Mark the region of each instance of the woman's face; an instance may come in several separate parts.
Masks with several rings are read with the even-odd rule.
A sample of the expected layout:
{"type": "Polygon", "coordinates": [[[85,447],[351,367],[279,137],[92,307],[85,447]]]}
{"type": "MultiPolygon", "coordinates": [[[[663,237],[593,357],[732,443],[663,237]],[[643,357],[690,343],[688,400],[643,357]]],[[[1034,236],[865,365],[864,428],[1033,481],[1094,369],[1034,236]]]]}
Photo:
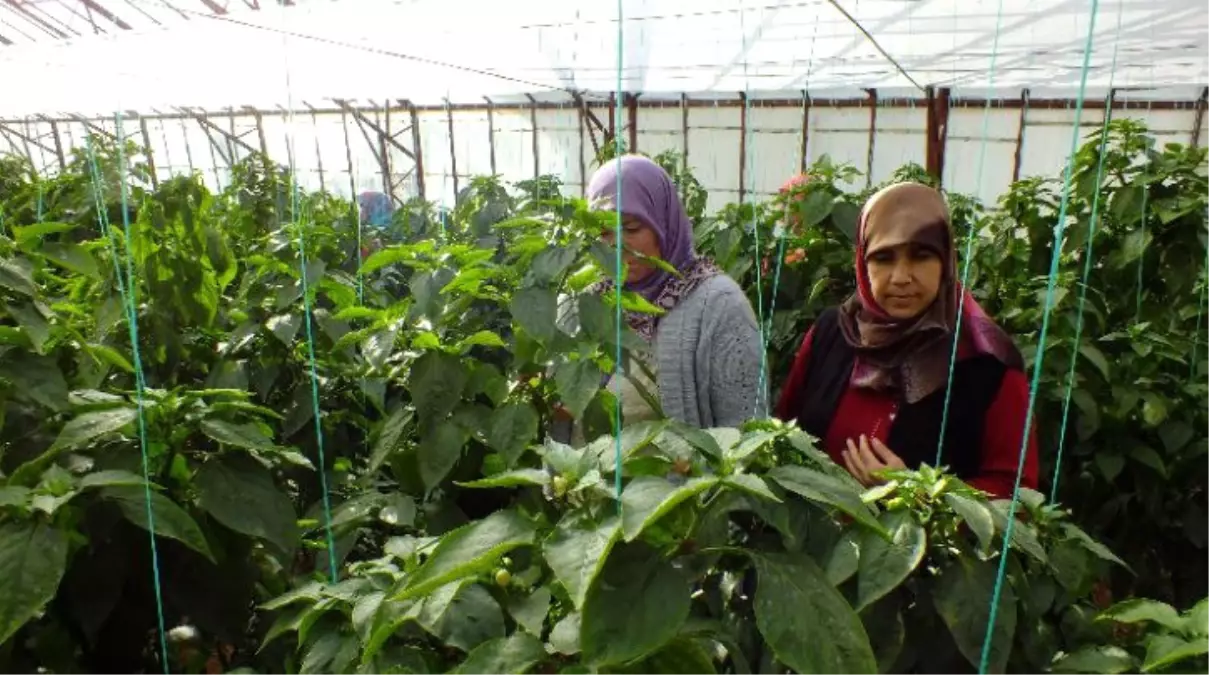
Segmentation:
{"type": "Polygon", "coordinates": [[[866,258],[866,267],[874,300],[888,314],[895,319],[904,320],[914,318],[929,308],[937,297],[943,276],[943,265],[940,257],[933,249],[914,243],[905,243],[899,245],[883,248],[868,254],[866,258]]]}
{"type": "MultiPolygon", "coordinates": [[[[627,266],[628,272],[625,283],[636,283],[648,277],[658,269],[638,256],[662,258],[658,237],[654,231],[640,220],[631,216],[623,215],[622,224],[622,245],[624,249],[623,258],[627,266]]],[[[602,239],[613,247],[616,233],[614,226],[602,230],[602,239]]]]}

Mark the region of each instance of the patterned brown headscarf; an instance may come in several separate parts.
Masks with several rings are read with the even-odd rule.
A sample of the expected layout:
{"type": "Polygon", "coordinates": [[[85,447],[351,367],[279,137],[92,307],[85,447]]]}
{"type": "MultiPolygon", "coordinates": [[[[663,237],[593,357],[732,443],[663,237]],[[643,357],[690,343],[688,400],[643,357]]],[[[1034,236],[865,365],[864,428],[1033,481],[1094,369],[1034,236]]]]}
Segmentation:
{"type": "Polygon", "coordinates": [[[1011,368],[1022,368],[1022,360],[1011,340],[984,312],[969,293],[962,289],[956,275],[956,259],[948,209],[940,193],[925,185],[909,182],[892,185],[874,194],[864,206],[859,224],[856,257],[857,292],[840,307],[840,328],[846,341],[858,354],[851,381],[856,386],[900,391],[908,403],[913,403],[946,386],[959,307],[963,317],[961,330],[966,342],[977,353],[992,355],[1011,368]],[[915,243],[936,251],[943,263],[941,284],[935,301],[918,316],[901,321],[884,312],[873,297],[866,261],[872,252],[906,243],[915,243]]]}

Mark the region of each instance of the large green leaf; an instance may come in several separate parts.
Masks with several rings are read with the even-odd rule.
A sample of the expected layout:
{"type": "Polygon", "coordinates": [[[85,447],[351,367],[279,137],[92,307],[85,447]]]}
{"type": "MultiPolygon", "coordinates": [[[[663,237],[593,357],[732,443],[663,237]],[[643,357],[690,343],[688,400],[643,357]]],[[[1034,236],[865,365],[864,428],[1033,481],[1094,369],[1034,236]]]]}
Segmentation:
{"type": "Polygon", "coordinates": [[[137,419],[138,413],[136,408],[123,407],[84,413],[73,418],[65,424],[52,446],[52,450],[68,450],[83,447],[105,435],[119,430],[137,419]]]}
{"type": "Polygon", "coordinates": [[[1096,619],[1101,620],[1110,620],[1125,623],[1154,622],[1176,632],[1183,629],[1183,621],[1178,612],[1171,606],[1162,602],[1141,598],[1135,598],[1120,602],[1102,612],[1096,619]]]}
{"type": "Polygon", "coordinates": [[[454,409],[460,400],[469,376],[466,368],[458,357],[438,351],[429,351],[422,355],[412,364],[407,386],[418,414],[423,422],[432,423],[442,420],[454,409]]]}
{"type": "Polygon", "coordinates": [[[602,385],[602,372],[595,362],[588,359],[562,361],[557,367],[555,373],[555,379],[561,403],[574,418],[579,419],[602,385]]]}
{"type": "MultiPolygon", "coordinates": [[[[153,491],[150,495],[151,507],[151,515],[154,519],[154,531],[156,535],[177,540],[211,560],[214,560],[206,539],[194,519],[182,508],[166,496],[153,491]]],[[[125,517],[131,522],[145,530],[152,531],[148,512],[146,492],[143,487],[115,485],[102,490],[101,496],[117,504],[125,517]]]]}
{"type": "Polygon", "coordinates": [[[877,662],[860,618],[833,585],[812,558],[804,554],[753,554],[752,559],[758,572],[758,584],[754,604],[757,626],[778,659],[797,673],[877,673],[877,662]]]}
{"type": "Polygon", "coordinates": [[[99,269],[95,259],[84,247],[78,244],[67,242],[52,242],[43,245],[41,252],[52,262],[70,271],[83,276],[95,278],[100,278],[99,269]]]}
{"type": "Polygon", "coordinates": [[[545,621],[549,613],[551,606],[552,594],[549,588],[541,587],[526,596],[512,596],[507,603],[507,609],[509,613],[521,628],[536,636],[542,636],[545,621]]]}
{"type": "Polygon", "coordinates": [[[418,472],[425,489],[432,490],[442,481],[457,464],[461,457],[463,448],[468,438],[464,430],[452,424],[441,424],[424,436],[416,447],[418,472]]]}
{"type": "Polygon", "coordinates": [[[544,646],[539,639],[522,632],[518,632],[507,638],[499,638],[483,643],[471,651],[464,662],[450,672],[455,673],[526,673],[531,666],[546,656],[544,646]]]}
{"type": "Polygon", "coordinates": [[[37,292],[28,261],[20,258],[0,258],[0,286],[20,294],[31,297],[35,296],[37,292]]]}
{"type": "Polygon", "coordinates": [[[240,533],[267,540],[283,554],[291,554],[297,544],[299,536],[294,508],[288,496],[278,489],[267,469],[245,454],[231,454],[212,459],[204,464],[193,479],[198,492],[198,505],[225,526],[240,533]]]}
{"type": "Polygon", "coordinates": [[[884,512],[878,519],[891,534],[890,541],[873,532],[866,532],[861,536],[858,569],[858,600],[856,606],[858,611],[870,605],[894,589],[908,577],[922,561],[926,549],[927,537],[924,528],[917,523],[909,511],[884,512]]]}
{"type": "Polygon", "coordinates": [[[599,577],[589,590],[582,611],[580,646],[587,661],[598,666],[624,664],[651,654],[676,637],[688,617],[691,591],[690,584],[683,571],[663,560],[657,551],[641,543],[622,545],[611,552],[599,577]]]}
{"type": "Polygon", "coordinates": [[[989,508],[984,504],[971,498],[956,494],[950,493],[944,495],[944,500],[962,519],[978,540],[981,550],[988,551],[993,543],[994,531],[994,521],[989,508]]]}
{"type": "Polygon", "coordinates": [[[288,313],[272,316],[266,322],[266,326],[278,340],[288,347],[292,344],[302,324],[302,316],[298,314],[288,313]]]}
{"type": "Polygon", "coordinates": [[[385,419],[377,429],[373,439],[373,444],[367,473],[372,476],[389,458],[391,454],[397,450],[404,435],[414,417],[414,411],[410,408],[399,406],[385,419]]]}
{"type": "Polygon", "coordinates": [[[417,621],[427,631],[449,646],[468,652],[482,644],[505,635],[504,614],[499,604],[483,585],[462,580],[442,587],[424,599],[417,621]]]}
{"type": "Polygon", "coordinates": [[[493,412],[488,433],[488,444],[504,458],[506,466],[512,466],[525,450],[538,436],[539,415],[531,404],[522,402],[507,404],[493,412]]]}
{"type": "Polygon", "coordinates": [[[342,673],[356,660],[359,650],[358,638],[354,635],[331,629],[314,641],[306,651],[299,668],[299,673],[303,675],[316,675],[324,673],[342,673]]]}
{"type": "Polygon", "coordinates": [[[1113,646],[1088,646],[1066,655],[1054,663],[1052,671],[1058,673],[1093,673],[1110,674],[1136,672],[1138,667],[1134,658],[1126,650],[1113,646]]]}
{"type": "Polygon", "coordinates": [[[212,439],[221,443],[251,450],[274,450],[275,446],[272,441],[259,426],[253,423],[237,423],[215,418],[210,418],[202,421],[200,427],[203,432],[212,439]]]}
{"type": "MultiPolygon", "coordinates": [[[[1203,638],[1185,639],[1177,636],[1160,634],[1151,636],[1147,642],[1146,653],[1142,669],[1146,673],[1165,670],[1170,667],[1186,660],[1194,659],[1209,653],[1209,641],[1203,638]]],[[[1194,663],[1188,663],[1190,668],[1194,663]]]]}
{"type": "Polygon", "coordinates": [[[646,527],[654,523],[677,506],[718,484],[718,479],[702,477],[689,479],[684,485],[676,486],[662,477],[640,476],[632,480],[626,487],[622,495],[623,530],[626,541],[632,541],[638,537],[646,527]]]}
{"type": "Polygon", "coordinates": [[[0,644],[6,644],[16,631],[41,612],[43,607],[55,597],[66,566],[69,540],[65,534],[45,523],[28,521],[0,523],[0,644]]]}
{"type": "MultiPolygon", "coordinates": [[[[996,580],[997,563],[969,557],[958,557],[941,571],[933,588],[933,604],[952,635],[961,653],[975,668],[980,665],[983,646],[990,619],[992,595],[996,580]]],[[[1017,602],[1010,583],[1005,582],[1002,587],[994,623],[988,661],[988,672],[1000,673],[1005,671],[1012,648],[1017,622],[1017,602]]]]}
{"type": "Polygon", "coordinates": [[[786,489],[814,502],[834,507],[854,518],[858,522],[880,532],[885,532],[884,528],[877,520],[872,509],[861,500],[861,491],[855,483],[850,484],[832,476],[800,466],[780,466],[768,473],[768,477],[786,489]]]}
{"type": "Polygon", "coordinates": [[[610,515],[602,520],[592,520],[585,514],[564,518],[544,542],[542,547],[546,562],[567,591],[576,609],[581,609],[589,589],[599,574],[621,534],[620,521],[616,515],[610,515]]]}
{"type": "Polygon", "coordinates": [[[549,343],[557,333],[556,321],[557,317],[557,299],[555,291],[548,288],[530,287],[519,290],[514,294],[511,305],[511,313],[516,322],[528,333],[544,343],[549,343]]]}
{"type": "Polygon", "coordinates": [[[532,544],[536,530],[531,522],[515,511],[508,510],[496,512],[482,520],[473,522],[445,535],[425,563],[410,576],[403,588],[393,599],[398,600],[425,595],[444,585],[491,568],[498,557],[515,548],[532,544]]]}

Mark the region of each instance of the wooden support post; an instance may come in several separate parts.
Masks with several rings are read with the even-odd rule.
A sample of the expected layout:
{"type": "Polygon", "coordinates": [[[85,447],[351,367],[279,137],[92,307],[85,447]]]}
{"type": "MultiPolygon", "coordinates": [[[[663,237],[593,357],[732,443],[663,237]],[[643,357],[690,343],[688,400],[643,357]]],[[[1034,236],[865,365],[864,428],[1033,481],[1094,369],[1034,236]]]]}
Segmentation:
{"type": "Polygon", "coordinates": [[[1209,87],[1205,87],[1197,101],[1194,118],[1194,124],[1191,136],[1190,145],[1194,148],[1199,147],[1201,139],[1201,131],[1204,121],[1206,108],[1209,103],[1209,87]]]}
{"type": "Polygon", "coordinates": [[[356,185],[348,126],[347,111],[342,109],[341,112],[342,128],[346,151],[346,162],[349,181],[350,195],[350,199],[354,200],[354,205],[357,197],[356,185]]]}
{"type": "Polygon", "coordinates": [[[536,100],[531,95],[525,94],[530,102],[530,114],[532,133],[532,152],[534,160],[534,178],[537,179],[540,175],[540,166],[539,145],[536,100]]]}
{"type": "Polygon", "coordinates": [[[151,144],[146,118],[140,115],[139,122],[140,130],[142,139],[146,152],[147,161],[153,188],[159,189],[159,180],[151,144]]]}
{"type": "Polygon", "coordinates": [[[410,114],[414,153],[415,171],[418,193],[421,200],[426,200],[425,182],[422,151],[418,113],[413,103],[407,102],[410,114]]]}
{"type": "Polygon", "coordinates": [[[627,106],[629,129],[629,152],[638,152],[638,147],[637,139],[638,127],[637,119],[638,113],[638,95],[634,94],[627,94],[627,106]]]}
{"type": "Polygon", "coordinates": [[[809,94],[806,90],[802,90],[802,109],[801,146],[800,151],[801,155],[800,168],[804,173],[809,165],[809,158],[808,154],[809,146],[809,128],[811,101],[809,94]]]}
{"type": "Polygon", "coordinates": [[[926,169],[937,181],[938,185],[943,185],[943,179],[945,151],[948,127],[948,119],[950,104],[950,92],[948,88],[935,89],[928,87],[927,92],[926,169]]]}
{"type": "Polygon", "coordinates": [[[51,120],[50,124],[53,136],[56,157],[57,157],[61,171],[66,171],[67,166],[57,122],[51,120]]]}
{"type": "Polygon", "coordinates": [[[455,203],[459,190],[456,156],[456,148],[454,134],[454,123],[452,111],[448,104],[448,100],[446,100],[446,112],[449,143],[450,163],[455,199],[455,203]]]}
{"type": "Polygon", "coordinates": [[[488,131],[489,151],[490,171],[493,176],[497,175],[497,166],[495,140],[494,105],[488,97],[483,97],[487,103],[486,113],[487,117],[488,131]]]}
{"type": "Polygon", "coordinates": [[[870,109],[870,114],[868,134],[868,141],[866,163],[866,168],[867,188],[872,186],[873,176],[875,150],[878,103],[878,97],[876,89],[867,90],[870,109]]]}
{"type": "Polygon", "coordinates": [[[747,94],[741,91],[739,95],[744,104],[740,109],[740,131],[739,154],[739,203],[742,204],[746,193],[747,157],[747,135],[748,115],[747,94]]]}
{"type": "Polygon", "coordinates": [[[1023,144],[1027,119],[1028,105],[1030,90],[1026,88],[1021,91],[1021,103],[1018,121],[1018,130],[1015,143],[1015,147],[1013,163],[1012,182],[1014,183],[1019,180],[1023,156],[1023,144]]]}

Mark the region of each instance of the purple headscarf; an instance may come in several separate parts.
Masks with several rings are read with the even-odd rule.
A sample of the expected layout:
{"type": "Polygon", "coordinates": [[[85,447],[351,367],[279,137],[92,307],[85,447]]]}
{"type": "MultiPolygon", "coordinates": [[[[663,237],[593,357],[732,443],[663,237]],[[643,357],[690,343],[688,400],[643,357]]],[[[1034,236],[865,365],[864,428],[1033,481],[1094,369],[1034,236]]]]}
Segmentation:
{"type": "MultiPolygon", "coordinates": [[[[587,197],[594,210],[615,210],[619,171],[621,175],[621,213],[641,221],[655,232],[659,242],[662,259],[683,274],[696,259],[692,239],[693,227],[678,196],[676,186],[666,172],[652,160],[640,155],[626,155],[609,161],[598,169],[590,180],[587,191],[587,197]]],[[[626,283],[624,287],[653,301],[662,289],[674,276],[662,269],[636,283],[626,283]]]]}
{"type": "MultiPolygon", "coordinates": [[[[593,210],[612,211],[618,208],[617,201],[618,173],[621,177],[621,213],[639,220],[654,231],[658,240],[662,259],[678,271],[679,277],[661,269],[636,283],[624,283],[623,288],[637,293],[664,310],[670,310],[702,281],[721,272],[710,260],[697,257],[693,248],[693,226],[679,198],[677,189],[670,176],[657,164],[645,156],[626,155],[607,162],[596,171],[588,184],[587,197],[593,210]]],[[[649,314],[627,313],[628,323],[642,336],[648,340],[653,338],[658,318],[649,314]]],[[[611,281],[601,285],[598,290],[604,292],[612,287],[611,281]]]]}

